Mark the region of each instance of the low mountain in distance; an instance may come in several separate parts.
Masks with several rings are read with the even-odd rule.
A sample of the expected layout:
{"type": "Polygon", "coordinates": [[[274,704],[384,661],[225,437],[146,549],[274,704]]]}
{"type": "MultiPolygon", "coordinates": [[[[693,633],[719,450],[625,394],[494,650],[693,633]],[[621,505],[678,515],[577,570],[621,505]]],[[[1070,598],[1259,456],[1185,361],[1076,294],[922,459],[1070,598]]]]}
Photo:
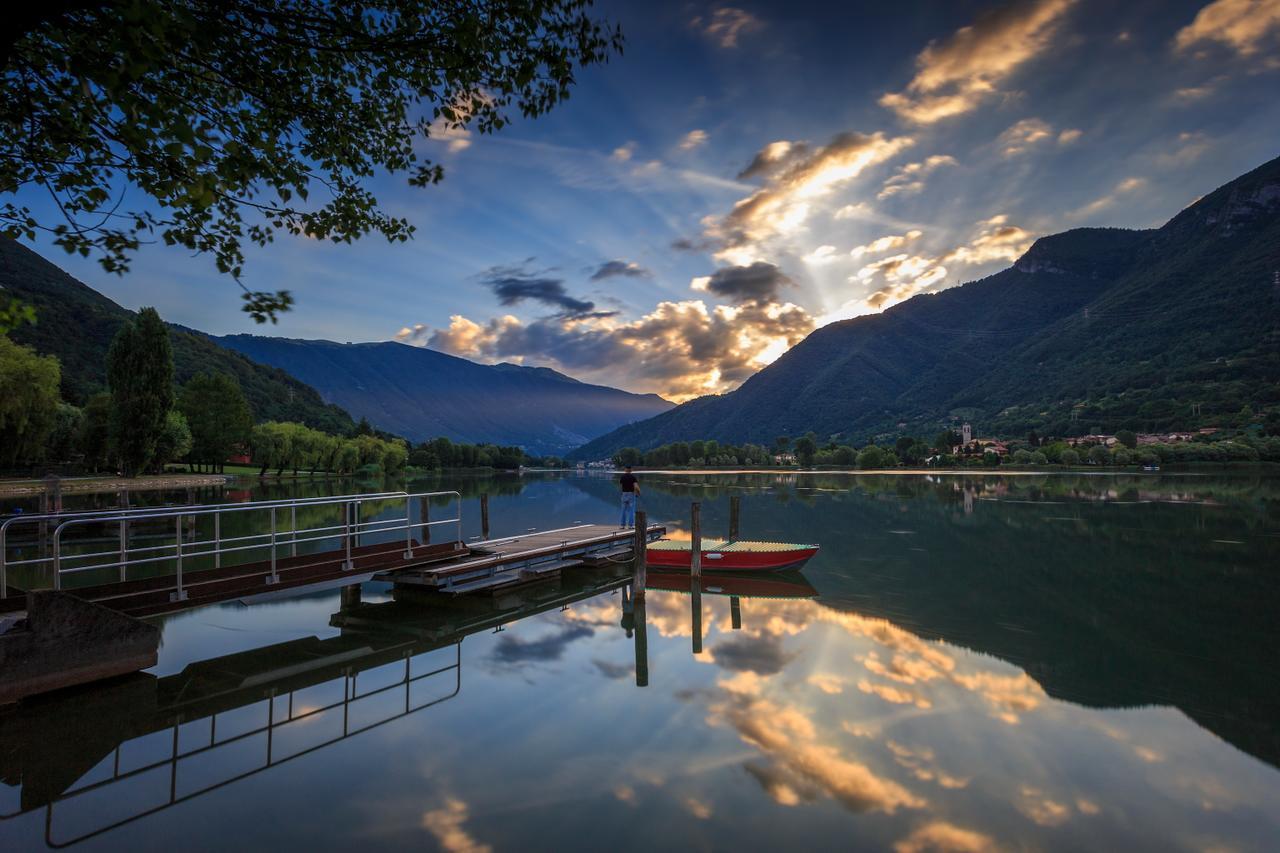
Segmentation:
{"type": "Polygon", "coordinates": [[[416,441],[442,436],[455,440],[521,446],[534,455],[562,455],[587,441],[619,427],[672,409],[673,404],[654,394],[635,394],[612,388],[583,383],[545,367],[527,367],[511,364],[484,365],[428,349],[392,342],[345,344],[320,340],[303,340],[245,335],[212,338],[217,344],[237,351],[258,362],[276,366],[316,388],[325,399],[380,428],[416,441]]]}
{"type": "MultiPolygon", "coordinates": [[[[10,338],[60,360],[62,367],[62,395],[71,403],[82,406],[91,395],[106,388],[106,357],[111,341],[123,322],[135,314],[79,281],[32,250],[12,240],[0,239],[0,288],[37,308],[37,324],[24,324],[10,332],[10,338]]],[[[326,403],[314,389],[276,368],[257,363],[239,353],[223,347],[202,334],[169,323],[177,383],[183,384],[199,372],[220,371],[237,377],[257,421],[295,421],[333,433],[349,433],[355,426],[349,415],[339,407],[326,403]]]]}
{"type": "Polygon", "coordinates": [[[653,419],[622,428],[580,447],[573,458],[604,458],[626,445],[646,449],[674,441],[701,439],[770,444],[777,436],[813,432],[855,444],[906,432],[930,438],[936,430],[968,419],[983,434],[1022,436],[1032,429],[1048,435],[1076,435],[1099,430],[1172,428],[1280,400],[1280,164],[1279,157],[1198,200],[1157,230],[1083,228],[1041,238],[1010,268],[983,279],[934,294],[919,295],[885,311],[822,327],[730,394],[693,400],[653,419]]]}

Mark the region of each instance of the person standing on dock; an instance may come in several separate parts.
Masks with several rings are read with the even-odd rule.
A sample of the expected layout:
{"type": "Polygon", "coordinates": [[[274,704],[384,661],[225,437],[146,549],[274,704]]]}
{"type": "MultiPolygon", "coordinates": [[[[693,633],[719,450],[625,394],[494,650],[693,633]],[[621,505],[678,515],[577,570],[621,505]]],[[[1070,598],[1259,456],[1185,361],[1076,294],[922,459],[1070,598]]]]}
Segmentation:
{"type": "Polygon", "coordinates": [[[621,499],[621,513],[620,528],[626,528],[635,527],[635,509],[640,490],[637,479],[632,472],[631,466],[626,466],[620,479],[621,499]]]}

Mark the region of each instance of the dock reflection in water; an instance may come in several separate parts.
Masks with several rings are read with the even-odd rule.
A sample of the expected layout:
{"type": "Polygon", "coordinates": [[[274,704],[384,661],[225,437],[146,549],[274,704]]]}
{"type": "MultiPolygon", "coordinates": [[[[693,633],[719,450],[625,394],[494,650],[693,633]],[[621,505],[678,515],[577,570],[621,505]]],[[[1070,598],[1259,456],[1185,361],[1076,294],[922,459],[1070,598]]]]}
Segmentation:
{"type": "MultiPolygon", "coordinates": [[[[159,673],[0,711],[1,806],[21,814],[0,822],[0,843],[14,850],[39,844],[48,823],[54,844],[89,836],[84,848],[274,846],[472,849],[843,848],[908,850],[1270,848],[1280,831],[1280,674],[1275,670],[1280,579],[1270,568],[1280,527],[1275,481],[971,478],[706,477],[703,483],[649,476],[644,496],[651,520],[679,523],[692,493],[704,502],[704,524],[716,531],[725,494],[744,494],[744,523],[754,536],[824,544],[804,573],[769,591],[708,574],[693,596],[688,577],[651,574],[643,608],[626,589],[626,573],[581,575],[493,600],[427,606],[368,587],[364,604],[325,594],[299,602],[197,611],[166,623],[159,673]],[[696,623],[702,652],[691,654],[696,623]]],[[[611,513],[614,487],[607,481],[532,482],[540,501],[509,495],[527,527],[542,522],[543,497],[611,513]]]]}

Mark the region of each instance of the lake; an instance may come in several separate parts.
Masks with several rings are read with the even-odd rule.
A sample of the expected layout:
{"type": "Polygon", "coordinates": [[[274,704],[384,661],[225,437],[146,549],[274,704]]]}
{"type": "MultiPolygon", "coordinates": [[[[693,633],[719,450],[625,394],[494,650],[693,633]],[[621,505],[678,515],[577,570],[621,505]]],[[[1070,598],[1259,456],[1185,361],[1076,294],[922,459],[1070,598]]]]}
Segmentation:
{"type": "MultiPolygon", "coordinates": [[[[771,578],[707,577],[700,597],[701,653],[687,578],[655,576],[637,609],[622,565],[496,596],[428,603],[370,582],[357,603],[335,590],[256,604],[207,607],[163,618],[159,666],[145,673],[0,709],[0,846],[11,851],[74,843],[80,849],[353,849],[535,850],[828,848],[911,851],[1009,849],[1266,850],[1280,837],[1280,477],[1244,471],[1226,474],[1094,475],[918,475],[643,473],[641,510],[687,538],[690,501],[701,501],[704,535],[725,533],[730,495],[742,497],[742,537],[820,543],[823,549],[802,571],[771,578]]],[[[617,519],[615,484],[608,476],[528,474],[417,480],[411,489],[460,488],[466,537],[479,533],[475,495],[490,493],[493,535],[617,519]]],[[[201,492],[198,500],[344,492],[352,484],[316,482],[201,492]]]]}

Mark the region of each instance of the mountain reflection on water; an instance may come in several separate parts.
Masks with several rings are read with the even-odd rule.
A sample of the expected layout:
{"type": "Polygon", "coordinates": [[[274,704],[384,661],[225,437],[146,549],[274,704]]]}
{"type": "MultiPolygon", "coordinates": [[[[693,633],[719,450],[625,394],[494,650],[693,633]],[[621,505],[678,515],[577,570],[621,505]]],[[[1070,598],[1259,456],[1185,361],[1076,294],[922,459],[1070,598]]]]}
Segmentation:
{"type": "MultiPolygon", "coordinates": [[[[723,532],[729,494],[743,497],[743,536],[823,544],[803,573],[759,580],[706,577],[696,600],[686,578],[653,575],[641,608],[630,597],[627,566],[581,574],[494,598],[429,603],[370,584],[359,604],[330,592],[269,604],[208,608],[167,618],[157,671],[0,709],[0,841],[11,848],[84,839],[84,846],[348,846],[353,843],[456,850],[767,846],[824,845],[895,850],[1267,848],[1280,831],[1280,681],[1276,663],[1280,487],[1269,477],[706,475],[645,473],[642,509],[681,536],[691,500],[702,500],[704,531],[723,532]],[[691,654],[695,621],[705,631],[702,654],[691,654]]],[[[613,516],[615,485],[605,477],[532,476],[468,480],[465,493],[490,492],[495,534],[613,516]]]]}

